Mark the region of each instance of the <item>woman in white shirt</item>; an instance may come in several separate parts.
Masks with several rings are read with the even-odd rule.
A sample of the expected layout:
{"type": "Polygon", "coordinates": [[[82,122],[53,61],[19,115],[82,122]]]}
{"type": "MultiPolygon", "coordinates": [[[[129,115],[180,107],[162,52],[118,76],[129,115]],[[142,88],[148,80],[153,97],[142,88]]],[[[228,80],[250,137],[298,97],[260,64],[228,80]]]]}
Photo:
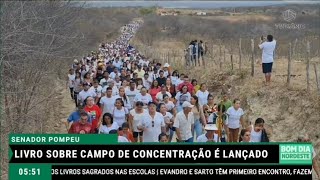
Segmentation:
{"type": "Polygon", "coordinates": [[[143,102],[144,106],[145,109],[150,101],[151,102],[152,102],[152,98],[150,94],[148,92],[147,94],[147,89],[144,87],[143,87],[140,92],[140,93],[137,94],[134,99],[134,102],[138,102],[139,101],[143,102]]]}
{"type": "Polygon", "coordinates": [[[199,99],[199,104],[202,106],[207,104],[208,102],[208,98],[209,92],[207,91],[207,87],[205,83],[202,83],[200,86],[200,91],[199,89],[196,93],[196,95],[199,99]]]}
{"type": "Polygon", "coordinates": [[[165,94],[169,96],[170,99],[172,96],[170,92],[168,92],[166,86],[161,86],[161,91],[156,94],[156,99],[155,97],[156,102],[155,102],[156,104],[163,103],[163,95],[165,95],[165,94]]]}
{"type": "Polygon", "coordinates": [[[168,112],[169,112],[175,116],[176,114],[176,109],[174,103],[172,101],[171,102],[169,97],[166,93],[164,96],[163,94],[163,103],[164,103],[166,107],[168,112]]]}
{"type": "Polygon", "coordinates": [[[71,98],[74,99],[74,94],[75,78],[75,74],[73,69],[70,69],[69,72],[67,80],[67,87],[69,87],[71,98]]]}
{"type": "Polygon", "coordinates": [[[204,127],[206,124],[206,120],[203,111],[202,107],[199,103],[198,98],[196,95],[193,95],[191,98],[191,103],[193,106],[192,110],[194,117],[194,126],[192,134],[194,138],[194,133],[196,133],[196,138],[198,138],[203,132],[204,127]]]}
{"type": "Polygon", "coordinates": [[[261,139],[262,141],[263,130],[266,134],[266,131],[264,127],[264,123],[265,123],[264,119],[260,118],[257,118],[254,124],[255,125],[251,125],[247,128],[250,132],[250,136],[251,142],[262,142],[261,139]]]}
{"type": "Polygon", "coordinates": [[[115,86],[119,89],[121,87],[122,81],[121,83],[121,78],[118,76],[116,76],[115,79],[115,86]]]}
{"type": "Polygon", "coordinates": [[[251,135],[250,130],[246,129],[242,129],[240,133],[239,140],[239,142],[247,142],[245,143],[251,142],[250,137],[251,135]]]}
{"type": "Polygon", "coordinates": [[[131,102],[129,98],[125,93],[125,89],[122,87],[120,87],[119,91],[119,95],[115,96],[115,98],[120,98],[122,99],[124,103],[124,107],[128,109],[129,110],[133,109],[132,108],[131,102]]]}
{"type": "Polygon", "coordinates": [[[171,78],[171,81],[173,85],[178,86],[180,82],[179,79],[180,81],[179,76],[177,71],[173,71],[173,72],[170,78],[171,78]]]}
{"type": "Polygon", "coordinates": [[[179,112],[183,110],[182,106],[183,102],[187,101],[190,102],[191,100],[191,95],[188,91],[188,87],[185,85],[180,89],[182,90],[178,92],[175,97],[176,101],[177,112],[179,112]]]}
{"type": "Polygon", "coordinates": [[[165,104],[164,103],[160,103],[159,106],[159,112],[163,115],[165,124],[166,126],[166,133],[168,137],[169,135],[169,142],[171,142],[174,132],[173,124],[174,122],[174,116],[169,112],[167,112],[167,109],[165,104]]]}
{"type": "Polygon", "coordinates": [[[133,137],[135,142],[138,142],[138,138],[139,138],[139,142],[143,142],[143,131],[139,129],[138,130],[138,126],[141,122],[146,116],[147,115],[147,111],[144,109],[143,108],[143,104],[141,101],[137,101],[135,105],[135,108],[131,110],[129,114],[129,118],[128,120],[130,129],[133,131],[133,137]]]}
{"type": "Polygon", "coordinates": [[[129,113],[127,108],[124,107],[124,103],[121,98],[117,98],[115,102],[115,106],[112,111],[112,115],[114,119],[114,121],[119,125],[117,126],[122,127],[122,125],[125,121],[126,123],[128,118],[128,113],[129,113]]]}
{"type": "Polygon", "coordinates": [[[102,124],[99,129],[99,134],[110,134],[108,133],[112,130],[118,130],[119,127],[117,123],[115,122],[113,122],[113,118],[111,114],[110,113],[106,113],[103,115],[102,124]]]}
{"type": "Polygon", "coordinates": [[[235,99],[233,103],[234,103],[234,105],[228,109],[226,113],[228,116],[228,127],[229,131],[228,138],[228,142],[238,142],[238,138],[240,127],[241,124],[243,128],[244,126],[244,120],[243,118],[244,112],[240,106],[240,101],[239,99],[235,99]]]}

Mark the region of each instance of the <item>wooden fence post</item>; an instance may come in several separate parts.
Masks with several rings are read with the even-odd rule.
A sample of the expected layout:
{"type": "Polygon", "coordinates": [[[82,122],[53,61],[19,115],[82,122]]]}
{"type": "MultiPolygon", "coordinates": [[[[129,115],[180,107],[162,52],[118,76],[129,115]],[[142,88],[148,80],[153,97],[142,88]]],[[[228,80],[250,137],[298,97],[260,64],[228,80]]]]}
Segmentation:
{"type": "Polygon", "coordinates": [[[288,74],[287,79],[287,85],[290,86],[291,72],[291,43],[289,43],[289,47],[288,58],[288,71],[287,76],[288,74]]]}
{"type": "Polygon", "coordinates": [[[226,60],[226,56],[225,47],[224,45],[223,56],[223,62],[224,64],[226,60]]]}
{"type": "Polygon", "coordinates": [[[211,58],[211,62],[215,61],[214,60],[214,45],[212,41],[212,49],[211,58]]]}
{"type": "Polygon", "coordinates": [[[233,71],[233,55],[231,53],[230,57],[231,61],[231,68],[233,71]]]}
{"type": "Polygon", "coordinates": [[[222,68],[222,59],[221,61],[222,57],[221,59],[222,53],[222,47],[221,46],[223,45],[219,44],[219,66],[221,70],[222,68]]]}
{"type": "Polygon", "coordinates": [[[239,42],[239,68],[241,71],[242,66],[241,68],[242,64],[242,50],[241,46],[242,42],[242,40],[240,37],[239,42]]]}
{"type": "Polygon", "coordinates": [[[296,54],[296,49],[298,40],[296,37],[292,51],[292,56],[296,58],[295,56],[296,54]]]}
{"type": "Polygon", "coordinates": [[[254,74],[254,39],[251,39],[251,75],[253,78],[254,74]]]}
{"type": "Polygon", "coordinates": [[[320,85],[319,82],[320,84],[318,77],[317,67],[316,64],[312,64],[314,65],[314,68],[316,80],[318,93],[320,94],[320,85]]]}
{"type": "Polygon", "coordinates": [[[307,74],[307,90],[309,93],[310,89],[310,71],[309,73],[310,67],[310,43],[311,42],[307,41],[307,57],[306,55],[307,64],[306,68],[307,74]]]}

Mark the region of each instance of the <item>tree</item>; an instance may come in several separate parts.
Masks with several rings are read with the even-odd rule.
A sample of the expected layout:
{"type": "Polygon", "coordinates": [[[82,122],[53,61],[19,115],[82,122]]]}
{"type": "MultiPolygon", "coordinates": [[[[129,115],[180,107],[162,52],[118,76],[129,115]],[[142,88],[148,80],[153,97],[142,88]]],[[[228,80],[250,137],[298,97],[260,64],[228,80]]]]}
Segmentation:
{"type": "Polygon", "coordinates": [[[58,94],[55,81],[61,66],[66,67],[68,60],[76,56],[77,51],[84,38],[78,29],[78,22],[81,16],[82,4],[70,2],[48,1],[39,1],[35,2],[21,1],[1,1],[1,22],[0,26],[1,36],[1,45],[0,64],[2,69],[1,94],[4,101],[1,105],[3,119],[1,119],[1,138],[2,162],[1,167],[3,167],[2,174],[5,175],[7,170],[7,135],[10,133],[40,133],[47,132],[48,120],[54,106],[61,106],[55,98],[58,94]]]}

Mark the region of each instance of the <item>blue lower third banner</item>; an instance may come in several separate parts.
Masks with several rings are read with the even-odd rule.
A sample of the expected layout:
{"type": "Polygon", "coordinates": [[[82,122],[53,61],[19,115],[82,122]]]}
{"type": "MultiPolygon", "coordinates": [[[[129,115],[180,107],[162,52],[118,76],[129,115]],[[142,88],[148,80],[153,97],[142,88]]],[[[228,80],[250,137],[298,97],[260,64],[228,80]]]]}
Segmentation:
{"type": "Polygon", "coordinates": [[[150,176],[170,177],[189,176],[201,176],[202,178],[209,179],[213,177],[237,177],[235,176],[244,177],[247,179],[256,179],[258,175],[260,177],[270,178],[275,177],[285,179],[291,179],[295,177],[302,179],[312,179],[312,167],[309,165],[277,165],[273,166],[267,165],[205,165],[195,164],[193,165],[120,165],[52,165],[52,180],[67,180],[74,179],[78,177],[92,177],[96,180],[114,177],[130,177],[135,176],[141,179],[150,179],[150,176]]]}

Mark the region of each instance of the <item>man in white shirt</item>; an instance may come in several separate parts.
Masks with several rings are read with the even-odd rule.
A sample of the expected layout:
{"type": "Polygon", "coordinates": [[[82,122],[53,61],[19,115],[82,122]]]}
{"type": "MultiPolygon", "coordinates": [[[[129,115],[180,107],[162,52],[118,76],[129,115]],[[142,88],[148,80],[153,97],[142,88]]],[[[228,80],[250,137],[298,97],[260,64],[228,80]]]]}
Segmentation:
{"type": "Polygon", "coordinates": [[[128,97],[130,102],[132,102],[133,104],[135,96],[139,93],[139,90],[136,89],[136,85],[134,81],[130,81],[130,84],[128,88],[126,90],[125,88],[125,93],[128,97]]]}
{"type": "Polygon", "coordinates": [[[164,118],[162,114],[158,112],[156,112],[156,104],[152,102],[151,101],[148,105],[148,113],[146,116],[146,118],[143,118],[141,122],[138,125],[138,129],[142,130],[143,132],[143,142],[159,142],[159,140],[158,138],[160,133],[165,133],[165,125],[164,118]]]}
{"type": "Polygon", "coordinates": [[[261,41],[259,45],[259,48],[262,49],[262,65],[263,73],[265,74],[266,84],[267,85],[269,85],[271,81],[271,77],[272,69],[274,58],[274,53],[276,46],[276,41],[274,40],[272,35],[268,35],[267,37],[267,41],[263,42],[263,37],[261,37],[261,41]]]}
{"type": "Polygon", "coordinates": [[[90,96],[95,98],[98,95],[94,92],[96,91],[93,91],[89,90],[90,86],[90,83],[84,82],[83,85],[83,89],[79,94],[78,99],[81,105],[83,105],[86,98],[90,96]]]}
{"type": "Polygon", "coordinates": [[[186,101],[182,104],[183,111],[179,111],[181,112],[177,113],[176,118],[174,122],[173,127],[175,127],[177,136],[177,141],[180,142],[193,142],[193,135],[192,135],[194,124],[194,116],[192,112],[191,111],[193,107],[190,102],[186,101]]]}
{"type": "Polygon", "coordinates": [[[205,127],[206,133],[201,135],[197,138],[197,142],[217,142],[218,140],[218,134],[215,133],[218,129],[216,125],[216,124],[211,123],[207,123],[205,127]]]}
{"type": "Polygon", "coordinates": [[[138,69],[135,70],[134,73],[137,73],[138,77],[139,78],[143,78],[145,73],[145,71],[143,70],[141,65],[138,65],[138,69]]]}
{"type": "Polygon", "coordinates": [[[99,98],[101,97],[102,93],[102,88],[103,90],[102,86],[99,85],[99,81],[98,80],[94,80],[93,85],[94,86],[90,87],[89,91],[94,91],[96,93],[96,97],[99,98]]]}
{"type": "Polygon", "coordinates": [[[115,96],[112,96],[112,88],[108,87],[106,90],[105,96],[103,96],[100,100],[100,109],[104,112],[101,114],[110,113],[112,114],[112,109],[114,108],[115,100],[115,96]]]}
{"type": "Polygon", "coordinates": [[[114,71],[110,73],[111,80],[112,78],[114,80],[116,76],[119,76],[120,78],[121,74],[118,69],[119,68],[114,68],[114,71]]]}
{"type": "Polygon", "coordinates": [[[118,69],[118,70],[121,69],[122,63],[123,65],[122,61],[119,60],[119,57],[117,57],[113,63],[114,67],[118,69]]]}

